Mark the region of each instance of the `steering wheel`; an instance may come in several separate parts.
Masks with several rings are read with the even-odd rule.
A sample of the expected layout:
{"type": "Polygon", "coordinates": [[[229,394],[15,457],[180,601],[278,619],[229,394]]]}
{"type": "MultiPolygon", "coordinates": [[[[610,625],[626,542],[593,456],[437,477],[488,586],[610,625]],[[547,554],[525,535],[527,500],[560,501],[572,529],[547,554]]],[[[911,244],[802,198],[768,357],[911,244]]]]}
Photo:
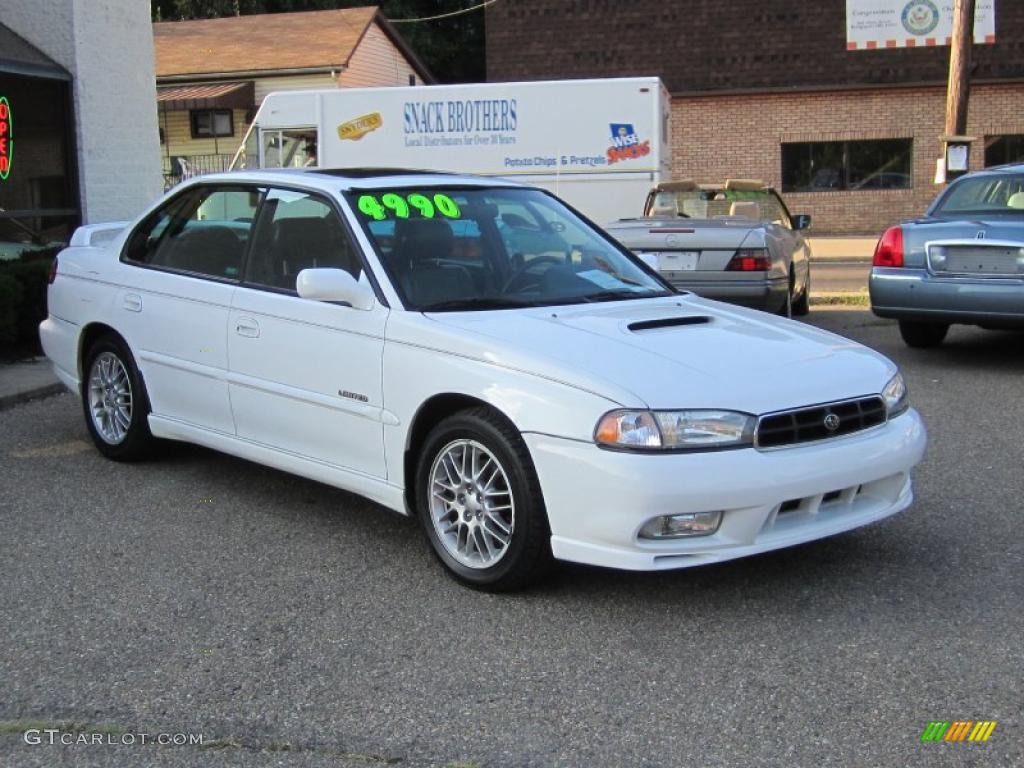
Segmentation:
{"type": "Polygon", "coordinates": [[[564,257],[551,255],[542,255],[534,258],[524,264],[515,270],[508,278],[505,282],[500,293],[505,294],[514,286],[521,289],[540,281],[541,275],[529,275],[530,271],[536,266],[546,263],[550,263],[553,265],[560,265],[564,263],[564,257]],[[518,282],[523,282],[523,285],[516,285],[518,282]],[[529,277],[529,281],[523,279],[529,277]]]}

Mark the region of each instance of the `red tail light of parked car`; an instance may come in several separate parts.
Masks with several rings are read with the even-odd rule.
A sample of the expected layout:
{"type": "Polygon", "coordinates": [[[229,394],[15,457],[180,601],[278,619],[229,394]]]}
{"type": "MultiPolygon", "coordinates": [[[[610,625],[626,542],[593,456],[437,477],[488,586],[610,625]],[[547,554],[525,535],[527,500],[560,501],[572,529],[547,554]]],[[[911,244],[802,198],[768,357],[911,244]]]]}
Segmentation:
{"type": "Polygon", "coordinates": [[[904,254],[903,231],[901,226],[894,226],[885,231],[876,247],[873,258],[873,267],[895,267],[899,268],[904,266],[904,254]]]}

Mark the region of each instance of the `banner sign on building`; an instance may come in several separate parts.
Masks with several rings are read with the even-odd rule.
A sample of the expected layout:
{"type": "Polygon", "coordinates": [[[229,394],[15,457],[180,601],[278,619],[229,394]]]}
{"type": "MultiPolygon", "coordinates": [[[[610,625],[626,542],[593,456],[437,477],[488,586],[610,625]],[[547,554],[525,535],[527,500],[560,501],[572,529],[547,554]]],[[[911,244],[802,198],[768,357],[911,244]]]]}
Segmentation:
{"type": "MultiPolygon", "coordinates": [[[[892,48],[944,46],[951,43],[954,0],[846,0],[847,12],[847,50],[874,50],[892,48]]],[[[995,0],[976,0],[974,34],[975,44],[995,43],[995,0]]]]}

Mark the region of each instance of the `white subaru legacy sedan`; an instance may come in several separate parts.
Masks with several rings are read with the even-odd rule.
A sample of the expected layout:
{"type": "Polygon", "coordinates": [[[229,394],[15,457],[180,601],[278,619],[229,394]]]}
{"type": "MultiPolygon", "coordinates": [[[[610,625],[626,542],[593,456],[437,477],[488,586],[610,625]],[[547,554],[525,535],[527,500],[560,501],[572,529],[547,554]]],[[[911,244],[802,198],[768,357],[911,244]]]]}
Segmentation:
{"type": "Polygon", "coordinates": [[[885,518],[907,507],[912,501],[910,470],[922,457],[927,435],[895,364],[859,344],[795,322],[677,292],[644,263],[546,191],[492,179],[392,170],[248,171],[206,176],[177,187],[134,223],[82,227],[55,261],[41,341],[61,380],[81,396],[86,425],[99,451],[113,460],[137,460],[160,438],[192,442],[361,494],[403,514],[418,516],[436,556],[454,575],[470,585],[496,590],[517,588],[537,578],[554,559],[632,570],[672,569],[723,561],[826,537],[885,518]]]}

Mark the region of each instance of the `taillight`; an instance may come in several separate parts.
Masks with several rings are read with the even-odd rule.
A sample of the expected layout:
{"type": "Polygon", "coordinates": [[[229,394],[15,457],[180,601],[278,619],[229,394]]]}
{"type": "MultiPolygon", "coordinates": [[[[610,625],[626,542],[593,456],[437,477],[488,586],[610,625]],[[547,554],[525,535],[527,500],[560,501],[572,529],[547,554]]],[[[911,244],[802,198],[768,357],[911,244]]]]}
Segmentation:
{"type": "Polygon", "coordinates": [[[767,249],[738,249],[726,267],[726,271],[738,271],[742,272],[761,271],[768,271],[770,268],[770,257],[767,249]]]}
{"type": "Polygon", "coordinates": [[[873,266],[880,267],[894,267],[898,268],[904,266],[904,255],[903,234],[901,226],[895,226],[886,230],[876,245],[873,258],[873,266]]]}
{"type": "Polygon", "coordinates": [[[53,284],[56,278],[58,271],[58,258],[55,256],[51,264],[48,276],[48,284],[53,284]]]}

